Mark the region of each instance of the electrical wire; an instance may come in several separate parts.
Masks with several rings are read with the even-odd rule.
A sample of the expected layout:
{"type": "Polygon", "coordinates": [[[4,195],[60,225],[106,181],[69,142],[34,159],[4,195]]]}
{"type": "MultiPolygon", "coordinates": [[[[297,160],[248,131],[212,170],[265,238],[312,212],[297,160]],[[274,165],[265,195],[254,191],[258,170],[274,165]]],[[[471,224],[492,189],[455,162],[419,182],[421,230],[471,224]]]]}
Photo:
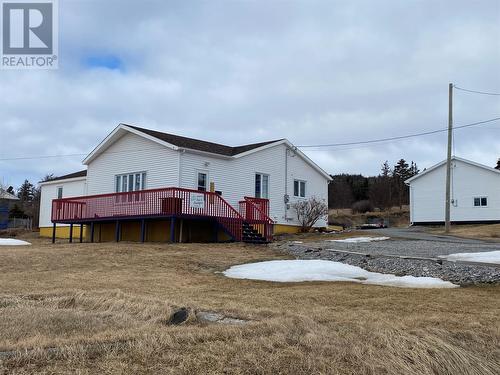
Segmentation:
{"type": "Polygon", "coordinates": [[[475,90],[467,89],[459,87],[455,85],[452,86],[455,88],[455,89],[471,93],[473,93],[485,95],[496,96],[500,96],[500,93],[487,92],[475,90]]]}
{"type": "MultiPolygon", "coordinates": [[[[300,148],[308,148],[331,147],[335,147],[367,144],[398,140],[411,138],[429,135],[448,131],[448,128],[441,129],[430,131],[400,136],[384,138],[376,139],[362,141],[339,143],[328,144],[308,145],[302,145],[296,147],[300,148]]],[[[490,119],[486,120],[467,124],[456,126],[452,129],[455,130],[475,126],[500,120],[500,117],[490,119]]]]}
{"type": "MultiPolygon", "coordinates": [[[[423,136],[444,132],[448,130],[447,128],[407,135],[370,140],[362,141],[330,144],[306,145],[296,146],[299,148],[317,148],[330,147],[353,146],[357,146],[376,143],[387,142],[423,136]]],[[[16,157],[0,158],[0,161],[16,161],[25,160],[44,159],[66,157],[84,157],[88,155],[88,153],[75,153],[71,154],[64,154],[44,155],[20,157],[16,157]]],[[[461,129],[480,125],[500,120],[500,117],[496,117],[491,119],[486,120],[462,125],[453,127],[453,130],[461,129]]],[[[110,154],[116,154],[147,151],[147,149],[130,149],[128,150],[124,150],[113,152],[107,152],[110,154]]],[[[317,150],[308,150],[312,152],[317,150]]],[[[349,147],[344,149],[350,149],[349,147]]]]}

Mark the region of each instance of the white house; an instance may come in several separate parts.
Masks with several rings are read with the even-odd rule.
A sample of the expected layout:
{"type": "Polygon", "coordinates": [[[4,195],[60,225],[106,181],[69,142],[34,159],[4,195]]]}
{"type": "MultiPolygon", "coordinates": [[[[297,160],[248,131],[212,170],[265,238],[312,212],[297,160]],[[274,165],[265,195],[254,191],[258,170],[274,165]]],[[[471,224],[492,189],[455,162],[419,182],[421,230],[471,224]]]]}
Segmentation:
{"type": "MultiPolygon", "coordinates": [[[[451,167],[451,222],[456,223],[489,223],[500,222],[500,171],[459,157],[453,157],[451,167]]],[[[406,181],[410,188],[410,220],[412,224],[440,224],[444,222],[445,202],[446,161],[442,161],[406,181]]]]}
{"type": "MultiPolygon", "coordinates": [[[[169,227],[170,234],[186,239],[189,234],[197,231],[189,219],[227,216],[234,220],[254,220],[254,228],[266,220],[273,223],[274,233],[296,231],[299,225],[292,203],[312,197],[327,201],[330,176],[286,139],[277,140],[234,147],[169,134],[128,125],[120,124],[83,160],[86,170],[50,181],[41,183],[42,192],[40,220],[41,235],[51,235],[54,221],[63,229],[57,229],[57,236],[68,236],[68,225],[75,224],[89,226],[95,231],[94,224],[117,224],[118,218],[137,219],[135,232],[140,231],[142,240],[144,235],[144,225],[150,224],[145,237],[156,238],[162,237],[151,232],[157,223],[142,223],[142,218],[158,220],[178,216],[184,220],[169,227]],[[171,199],[180,199],[182,208],[176,206],[171,199]],[[165,188],[176,188],[175,192],[165,192],[165,188]],[[144,190],[150,193],[139,194],[135,192],[144,190]],[[57,205],[52,200],[62,198],[57,205]],[[75,197],[87,197],[83,199],[66,199],[75,197]]],[[[123,238],[127,238],[126,230],[115,225],[116,234],[123,238]]],[[[327,224],[325,217],[315,225],[320,228],[327,224]]],[[[218,223],[227,229],[223,218],[218,223]]]]}

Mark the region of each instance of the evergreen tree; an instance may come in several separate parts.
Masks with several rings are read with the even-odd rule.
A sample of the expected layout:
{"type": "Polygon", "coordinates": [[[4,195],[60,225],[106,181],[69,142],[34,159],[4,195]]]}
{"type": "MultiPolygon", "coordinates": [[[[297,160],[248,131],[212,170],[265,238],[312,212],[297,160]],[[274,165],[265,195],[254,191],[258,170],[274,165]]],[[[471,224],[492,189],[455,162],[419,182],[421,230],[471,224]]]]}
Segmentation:
{"type": "Polygon", "coordinates": [[[404,159],[400,159],[396,165],[394,166],[393,175],[395,185],[395,189],[397,193],[398,199],[398,203],[401,210],[403,204],[407,204],[408,198],[408,189],[404,182],[407,179],[411,177],[411,170],[409,165],[404,159]]]}
{"type": "Polygon", "coordinates": [[[497,164],[495,168],[496,169],[500,170],[500,157],[497,162],[497,164]]]}
{"type": "Polygon", "coordinates": [[[21,202],[30,202],[34,199],[35,193],[35,187],[27,180],[26,179],[18,190],[18,194],[17,195],[21,202]]]}
{"type": "Polygon", "coordinates": [[[390,177],[392,172],[388,162],[387,159],[383,164],[381,170],[381,176],[384,177],[390,177]]]}

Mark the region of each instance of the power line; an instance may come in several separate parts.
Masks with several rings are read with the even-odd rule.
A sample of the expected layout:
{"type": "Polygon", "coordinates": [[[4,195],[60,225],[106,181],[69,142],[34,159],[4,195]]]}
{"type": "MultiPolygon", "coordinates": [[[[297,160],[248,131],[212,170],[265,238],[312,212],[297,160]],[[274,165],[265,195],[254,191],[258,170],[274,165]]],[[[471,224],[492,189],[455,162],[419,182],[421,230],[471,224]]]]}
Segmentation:
{"type": "MultiPolygon", "coordinates": [[[[434,134],[446,131],[448,129],[440,129],[436,130],[400,136],[378,139],[354,142],[330,144],[308,145],[296,146],[302,148],[329,147],[351,146],[385,142],[398,140],[434,134]]],[[[0,161],[14,161],[25,160],[44,159],[66,157],[83,157],[88,155],[88,153],[74,153],[72,154],[62,154],[44,155],[20,157],[0,158],[0,161]]],[[[454,129],[458,129],[470,127],[492,122],[500,120],[500,117],[490,119],[454,127],[454,129]]],[[[129,150],[124,150],[112,152],[107,152],[110,154],[116,154],[147,151],[147,149],[127,149],[129,150]]]]}
{"type": "Polygon", "coordinates": [[[485,95],[496,96],[500,96],[500,93],[487,92],[475,90],[467,89],[459,87],[455,85],[453,87],[458,90],[464,91],[466,92],[480,94],[485,95]]]}
{"type": "MultiPolygon", "coordinates": [[[[449,130],[446,128],[441,129],[430,131],[400,136],[384,138],[362,141],[329,144],[309,145],[302,145],[296,147],[303,148],[335,147],[367,144],[398,140],[411,138],[434,134],[447,131],[449,130]]],[[[454,127],[455,130],[469,127],[476,126],[487,123],[500,120],[500,116],[492,119],[466,124],[459,126],[454,127]]]]}

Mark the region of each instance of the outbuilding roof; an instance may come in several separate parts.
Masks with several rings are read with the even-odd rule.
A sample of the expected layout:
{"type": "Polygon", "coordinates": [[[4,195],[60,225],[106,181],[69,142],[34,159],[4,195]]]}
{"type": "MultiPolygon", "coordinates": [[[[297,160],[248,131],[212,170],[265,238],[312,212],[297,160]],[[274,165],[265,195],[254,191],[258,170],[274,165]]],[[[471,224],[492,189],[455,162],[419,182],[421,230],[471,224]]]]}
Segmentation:
{"type": "MultiPolygon", "coordinates": [[[[495,169],[479,163],[462,158],[455,156],[453,156],[451,160],[456,160],[473,166],[487,170],[491,172],[497,173],[500,177],[500,170],[495,169]]],[[[446,160],[439,162],[431,167],[428,168],[416,175],[406,180],[405,183],[408,184],[417,179],[438,168],[446,164],[446,160]]]]}
{"type": "Polygon", "coordinates": [[[0,199],[3,200],[19,200],[19,198],[12,194],[0,188],[0,199]]]}
{"type": "Polygon", "coordinates": [[[57,181],[70,179],[77,178],[86,177],[87,175],[87,170],[80,170],[82,171],[75,172],[61,176],[52,178],[51,179],[47,181],[44,181],[41,183],[46,182],[52,182],[57,181]]]}

